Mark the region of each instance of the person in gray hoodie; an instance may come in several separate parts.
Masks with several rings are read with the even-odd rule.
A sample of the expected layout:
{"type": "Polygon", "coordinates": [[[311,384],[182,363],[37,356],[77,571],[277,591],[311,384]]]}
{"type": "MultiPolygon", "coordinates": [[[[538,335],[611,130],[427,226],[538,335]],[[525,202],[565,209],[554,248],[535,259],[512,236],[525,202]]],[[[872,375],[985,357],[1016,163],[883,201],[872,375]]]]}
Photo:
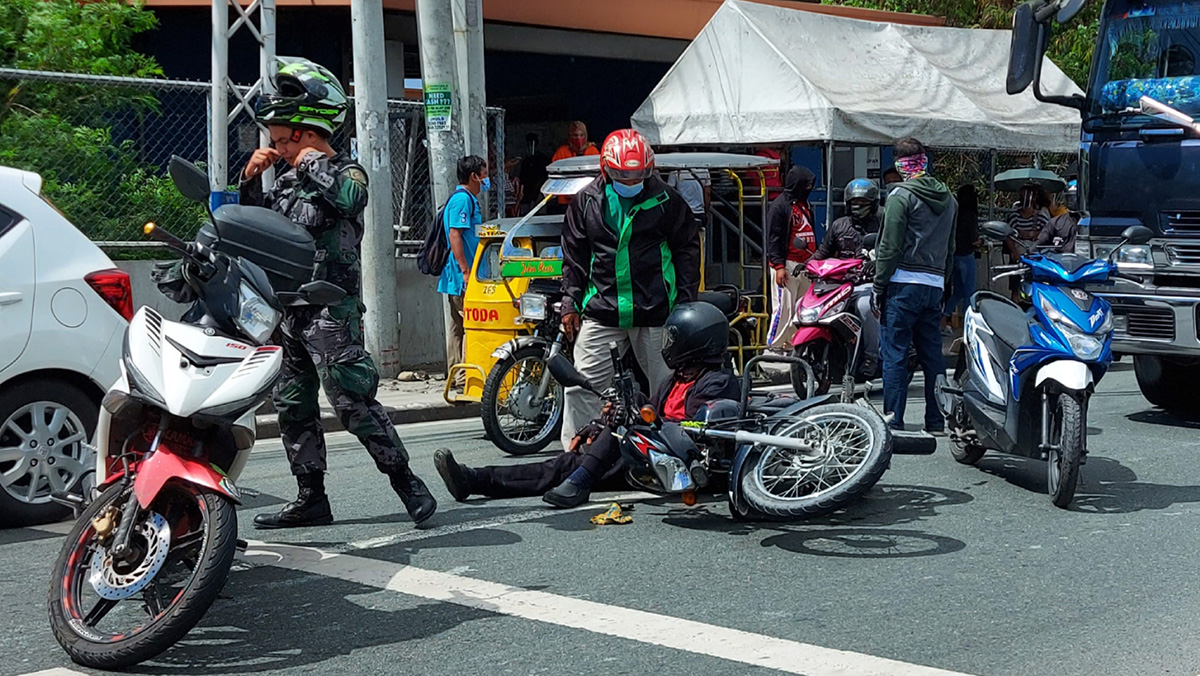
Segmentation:
{"type": "Polygon", "coordinates": [[[897,169],[905,180],[893,189],[887,201],[877,252],[876,272],[871,300],[873,309],[882,321],[880,354],[883,362],[884,408],[886,414],[893,414],[889,424],[893,429],[902,430],[909,379],[907,356],[911,345],[916,348],[918,360],[925,375],[925,431],[941,434],[945,424],[934,395],[934,383],[937,375],[944,372],[939,324],[944,297],[953,265],[957,203],[947,186],[928,174],[928,154],[918,139],[908,138],[895,143],[894,154],[897,169]]]}

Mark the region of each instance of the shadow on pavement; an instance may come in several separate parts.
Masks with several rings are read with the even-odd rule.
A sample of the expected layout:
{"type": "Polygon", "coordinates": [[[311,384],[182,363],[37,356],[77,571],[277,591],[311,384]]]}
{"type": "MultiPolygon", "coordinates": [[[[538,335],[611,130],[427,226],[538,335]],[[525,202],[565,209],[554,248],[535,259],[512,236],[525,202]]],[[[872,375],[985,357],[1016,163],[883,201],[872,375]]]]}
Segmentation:
{"type": "Polygon", "coordinates": [[[774,547],[801,554],[847,558],[906,558],[950,553],[965,549],[966,543],[956,539],[909,529],[895,529],[891,526],[915,523],[936,516],[938,508],[969,503],[973,497],[963,492],[924,486],[883,485],[874,487],[862,500],[832,515],[793,523],[771,522],[739,522],[731,519],[723,506],[717,507],[715,498],[700,508],[674,509],[662,520],[665,524],[688,529],[721,532],[734,536],[767,535],[760,543],[762,547],[774,547]]]}
{"type": "Polygon", "coordinates": [[[492,613],[444,603],[426,602],[341,580],[271,567],[258,567],[233,574],[224,592],[197,627],[180,644],[153,661],[130,672],[150,674],[248,674],[302,668],[369,648],[417,641],[447,631],[467,622],[492,617],[492,613]]]}
{"type": "Polygon", "coordinates": [[[1111,459],[1105,458],[1089,457],[1088,463],[1084,468],[1084,477],[1087,483],[1080,486],[1071,509],[1079,512],[1104,514],[1115,513],[1129,513],[1147,510],[1163,510],[1182,503],[1200,503],[1200,485],[1166,485],[1139,481],[1134,471],[1111,459]]]}
{"type": "MultiPolygon", "coordinates": [[[[1200,502],[1200,485],[1169,485],[1141,482],[1133,470],[1110,458],[1090,455],[1082,469],[1083,482],[1078,487],[1075,499],[1068,510],[1086,513],[1129,513],[1147,510],[1162,510],[1181,503],[1200,502]]],[[[982,471],[1002,479],[1015,486],[1040,495],[1047,495],[1045,462],[1014,456],[988,455],[977,464],[982,471]]]]}
{"type": "Polygon", "coordinates": [[[1157,409],[1149,409],[1125,415],[1127,419],[1136,422],[1177,427],[1189,429],[1200,429],[1200,417],[1192,416],[1185,416],[1157,409]]]}

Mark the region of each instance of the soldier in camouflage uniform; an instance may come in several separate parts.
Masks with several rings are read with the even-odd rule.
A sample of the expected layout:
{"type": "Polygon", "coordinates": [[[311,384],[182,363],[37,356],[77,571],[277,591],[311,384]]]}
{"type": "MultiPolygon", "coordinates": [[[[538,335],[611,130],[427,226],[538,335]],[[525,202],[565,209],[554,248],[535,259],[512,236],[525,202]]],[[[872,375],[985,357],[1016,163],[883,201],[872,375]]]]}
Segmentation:
{"type": "Polygon", "coordinates": [[[262,529],[330,524],[333,519],[323,480],[326,469],[326,449],[318,402],[318,387],[323,387],[343,426],[364,444],[380,472],[385,473],[416,524],[420,525],[435,513],[436,502],[423,482],[411,472],[405,448],[375,395],[380,377],[363,343],[362,322],[360,243],[364,232],[363,211],[367,202],[367,177],[361,166],[328,145],[331,134],[345,119],[347,101],[340,84],[325,68],[303,59],[283,59],[276,81],[278,94],[261,97],[256,110],[257,119],[267,126],[271,139],[270,147],[257,150],[243,171],[239,197],[242,204],[267,206],[307,229],[315,237],[317,252],[314,279],[324,279],[346,290],[346,298],[336,305],[289,308],[282,322],[283,372],[275,397],[282,439],[299,486],[298,498],[277,513],[258,515],[253,522],[262,529]],[[263,194],[261,173],[281,158],[292,166],[263,194]]]}

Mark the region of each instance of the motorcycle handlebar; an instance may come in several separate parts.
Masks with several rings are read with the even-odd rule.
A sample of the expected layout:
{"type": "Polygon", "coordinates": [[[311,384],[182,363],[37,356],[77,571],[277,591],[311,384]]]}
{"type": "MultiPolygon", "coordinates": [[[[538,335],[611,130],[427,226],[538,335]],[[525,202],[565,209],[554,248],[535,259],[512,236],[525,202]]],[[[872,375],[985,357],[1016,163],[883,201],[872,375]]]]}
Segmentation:
{"type": "Polygon", "coordinates": [[[152,222],[148,222],[143,227],[144,234],[150,238],[161,242],[170,247],[178,250],[189,255],[193,253],[187,243],[176,236],[161,228],[152,222]]]}
{"type": "Polygon", "coordinates": [[[191,242],[186,242],[173,234],[161,228],[151,221],[142,226],[144,234],[150,238],[158,241],[179,252],[189,261],[195,264],[199,269],[201,277],[206,279],[212,274],[213,270],[209,256],[205,255],[205,250],[198,244],[191,242]]]}
{"type": "Polygon", "coordinates": [[[1145,288],[1145,285],[1140,278],[1120,272],[1115,272],[1112,276],[1136,285],[1141,288],[1145,288]]]}

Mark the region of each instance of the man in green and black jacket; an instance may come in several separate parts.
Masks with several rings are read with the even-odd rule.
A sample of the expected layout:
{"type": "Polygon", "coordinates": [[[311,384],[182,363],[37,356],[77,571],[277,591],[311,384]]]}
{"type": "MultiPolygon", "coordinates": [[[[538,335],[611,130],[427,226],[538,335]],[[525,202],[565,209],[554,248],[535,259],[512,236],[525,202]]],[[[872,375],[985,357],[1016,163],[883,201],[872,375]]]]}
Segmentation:
{"type": "Polygon", "coordinates": [[[934,395],[935,379],[944,369],[941,347],[940,320],[944,294],[953,265],[957,203],[950,191],[942,182],[927,174],[928,160],[925,148],[918,140],[910,138],[897,142],[894,151],[896,167],[905,180],[893,188],[888,198],[877,250],[876,273],[871,300],[873,309],[882,319],[880,354],[883,362],[884,411],[894,415],[889,424],[893,429],[902,430],[909,378],[907,360],[909,348],[914,345],[925,377],[925,430],[932,433],[942,433],[944,422],[934,395]]]}
{"type": "MultiPolygon", "coordinates": [[[[685,199],[654,173],[654,154],[645,138],[633,130],[619,130],[606,138],[601,155],[602,175],[575,195],[567,211],[563,237],[563,324],[568,335],[575,340],[573,355],[576,368],[599,390],[610,386],[614,373],[607,345],[615,341],[623,351],[632,349],[648,379],[653,393],[672,375],[662,359],[663,325],[676,304],[696,300],[700,279],[700,245],[697,224],[685,199]]],[[[569,388],[566,393],[562,441],[566,449],[578,430],[588,425],[599,413],[599,400],[580,388],[569,388]]]]}

